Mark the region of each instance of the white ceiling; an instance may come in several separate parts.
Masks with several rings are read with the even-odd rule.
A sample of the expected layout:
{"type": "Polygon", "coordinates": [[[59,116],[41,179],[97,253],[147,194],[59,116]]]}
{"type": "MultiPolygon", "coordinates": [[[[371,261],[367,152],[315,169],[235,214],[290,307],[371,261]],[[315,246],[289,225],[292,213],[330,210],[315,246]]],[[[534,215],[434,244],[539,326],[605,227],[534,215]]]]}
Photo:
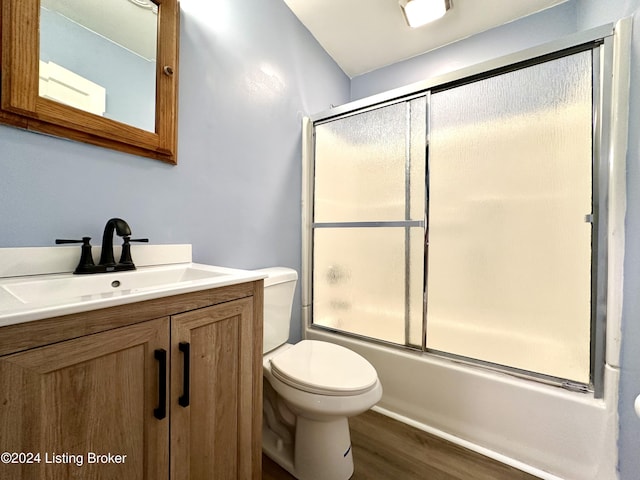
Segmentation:
{"type": "Polygon", "coordinates": [[[412,57],[564,2],[569,0],[451,0],[452,7],[443,18],[423,27],[412,29],[406,25],[397,0],[283,0],[348,76],[353,77],[412,57]]]}

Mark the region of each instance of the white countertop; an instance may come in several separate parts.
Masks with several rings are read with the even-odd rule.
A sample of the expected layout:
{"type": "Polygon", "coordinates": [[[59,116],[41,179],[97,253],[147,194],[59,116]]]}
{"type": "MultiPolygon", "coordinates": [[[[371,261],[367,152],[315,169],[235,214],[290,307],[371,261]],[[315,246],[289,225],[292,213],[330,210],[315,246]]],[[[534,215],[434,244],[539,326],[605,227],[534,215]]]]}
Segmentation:
{"type": "MultiPolygon", "coordinates": [[[[150,250],[155,254],[152,262],[147,258],[143,263],[156,263],[152,265],[142,266],[133,271],[78,275],[67,272],[59,273],[48,273],[60,267],[50,267],[59,260],[51,260],[50,255],[59,255],[64,247],[38,248],[38,252],[27,249],[0,249],[0,258],[11,258],[11,264],[4,263],[0,278],[0,326],[4,326],[75,313],[99,309],[253,281],[265,278],[264,274],[254,271],[198,264],[190,261],[191,249],[177,249],[155,247],[150,250]],[[46,266],[45,273],[33,274],[39,270],[33,264],[34,255],[46,266]],[[29,275],[20,275],[20,271],[28,271],[29,275]],[[164,250],[169,253],[165,255],[157,255],[164,250]],[[176,263],[176,260],[189,260],[176,263]]],[[[138,248],[138,259],[146,256],[138,248]]],[[[78,259],[71,255],[72,262],[78,259]]]]}

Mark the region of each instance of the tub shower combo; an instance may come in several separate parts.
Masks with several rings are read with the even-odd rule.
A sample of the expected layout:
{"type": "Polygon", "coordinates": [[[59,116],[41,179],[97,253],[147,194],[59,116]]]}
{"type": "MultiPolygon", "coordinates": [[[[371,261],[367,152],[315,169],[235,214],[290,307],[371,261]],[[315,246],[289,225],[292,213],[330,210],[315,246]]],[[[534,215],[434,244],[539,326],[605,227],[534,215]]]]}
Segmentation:
{"type": "Polygon", "coordinates": [[[379,410],[546,478],[614,479],[618,365],[619,293],[622,276],[620,239],[624,215],[624,155],[626,143],[626,100],[628,22],[622,21],[526,51],[332,109],[304,120],[303,159],[303,256],[302,299],[307,338],[331,341],[352,348],[373,363],[385,388],[379,410]]]}

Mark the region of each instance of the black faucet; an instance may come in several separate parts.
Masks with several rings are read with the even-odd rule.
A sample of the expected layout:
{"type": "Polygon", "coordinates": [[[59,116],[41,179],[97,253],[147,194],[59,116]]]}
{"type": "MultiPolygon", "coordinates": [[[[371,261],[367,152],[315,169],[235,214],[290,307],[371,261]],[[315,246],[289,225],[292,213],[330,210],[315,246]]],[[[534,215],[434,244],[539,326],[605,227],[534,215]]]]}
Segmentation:
{"type": "Polygon", "coordinates": [[[123,220],[119,218],[111,218],[106,224],[104,229],[101,254],[99,264],[104,266],[107,272],[115,270],[116,263],[114,259],[113,246],[113,238],[114,230],[117,235],[121,237],[128,237],[132,234],[129,225],[123,220]]]}
{"type": "Polygon", "coordinates": [[[131,257],[130,242],[149,242],[147,238],[135,239],[130,239],[131,231],[129,225],[123,220],[119,218],[112,218],[106,223],[103,235],[103,240],[100,260],[98,265],[94,265],[91,253],[90,237],[85,237],[81,240],[56,240],[56,244],[71,243],[83,243],[81,257],[79,264],[74,272],[76,274],[85,274],[132,270],[136,269],[131,257]],[[121,258],[118,263],[115,262],[113,250],[113,238],[114,232],[123,239],[121,258]]]}

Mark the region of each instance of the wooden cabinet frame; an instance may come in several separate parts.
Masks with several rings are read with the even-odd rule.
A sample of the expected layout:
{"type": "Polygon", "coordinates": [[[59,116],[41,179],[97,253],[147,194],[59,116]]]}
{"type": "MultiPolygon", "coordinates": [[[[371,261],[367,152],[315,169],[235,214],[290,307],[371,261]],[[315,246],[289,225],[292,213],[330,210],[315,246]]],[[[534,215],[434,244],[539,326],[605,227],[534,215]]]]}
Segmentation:
{"type": "Polygon", "coordinates": [[[158,24],[158,49],[156,63],[156,115],[155,132],[151,132],[74,108],[39,96],[39,34],[40,0],[0,0],[0,64],[1,68],[0,107],[0,122],[10,125],[160,160],[172,164],[177,164],[177,119],[179,24],[179,0],[153,0],[159,5],[158,24]]]}
{"type": "MultiPolygon", "coordinates": [[[[261,479],[263,280],[252,282],[77,314],[8,326],[0,328],[0,451],[56,449],[71,449],[70,445],[95,446],[118,445],[125,436],[132,459],[125,476],[131,480],[154,479],[197,480],[214,465],[219,479],[261,479]],[[167,385],[167,416],[158,420],[154,415],[160,396],[159,366],[153,352],[164,349],[167,353],[165,380],[167,385]],[[190,405],[178,405],[184,383],[184,360],[179,344],[191,342],[190,405]],[[90,411],[77,412],[80,404],[86,411],[96,407],[96,432],[92,428],[90,411]],[[108,429],[103,425],[115,419],[108,429]],[[130,420],[122,420],[123,411],[130,420]],[[65,434],[70,442],[60,440],[65,434]]],[[[17,480],[41,479],[44,471],[51,479],[67,478],[75,466],[27,465],[0,465],[0,477],[6,474],[17,480]]],[[[79,472],[90,474],[88,469],[79,472]]]]}

